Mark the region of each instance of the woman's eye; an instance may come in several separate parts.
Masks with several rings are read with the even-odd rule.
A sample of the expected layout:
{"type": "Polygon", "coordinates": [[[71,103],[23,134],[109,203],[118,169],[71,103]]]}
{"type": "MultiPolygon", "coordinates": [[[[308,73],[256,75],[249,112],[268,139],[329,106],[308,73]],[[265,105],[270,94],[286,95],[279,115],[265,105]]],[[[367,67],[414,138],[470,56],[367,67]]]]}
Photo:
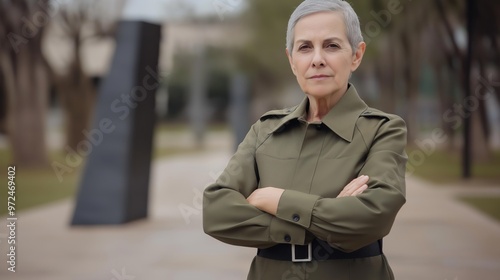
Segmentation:
{"type": "Polygon", "coordinates": [[[301,51],[301,50],[305,50],[309,49],[309,46],[307,45],[301,45],[298,50],[301,51]]]}
{"type": "Polygon", "coordinates": [[[337,44],[330,44],[326,47],[331,48],[339,48],[341,47],[337,44]]]}

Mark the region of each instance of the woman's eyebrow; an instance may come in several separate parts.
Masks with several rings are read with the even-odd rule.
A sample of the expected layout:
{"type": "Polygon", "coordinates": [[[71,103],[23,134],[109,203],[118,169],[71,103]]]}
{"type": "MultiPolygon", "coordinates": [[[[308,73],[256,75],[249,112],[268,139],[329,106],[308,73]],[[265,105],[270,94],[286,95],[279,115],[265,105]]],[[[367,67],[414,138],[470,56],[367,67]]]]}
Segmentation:
{"type": "MultiPolygon", "coordinates": [[[[341,38],[337,37],[333,36],[335,37],[329,37],[323,40],[323,42],[333,42],[331,41],[343,42],[343,40],[341,38]]],[[[311,41],[312,40],[302,39],[297,39],[295,43],[297,44],[304,43],[310,43],[311,41]]]]}
{"type": "Polygon", "coordinates": [[[299,39],[294,43],[298,44],[303,43],[309,43],[312,41],[310,40],[303,39],[299,39]]]}
{"type": "Polygon", "coordinates": [[[327,42],[325,41],[329,42],[333,41],[342,42],[343,40],[341,38],[337,37],[330,37],[328,38],[327,38],[323,41],[327,42]]]}

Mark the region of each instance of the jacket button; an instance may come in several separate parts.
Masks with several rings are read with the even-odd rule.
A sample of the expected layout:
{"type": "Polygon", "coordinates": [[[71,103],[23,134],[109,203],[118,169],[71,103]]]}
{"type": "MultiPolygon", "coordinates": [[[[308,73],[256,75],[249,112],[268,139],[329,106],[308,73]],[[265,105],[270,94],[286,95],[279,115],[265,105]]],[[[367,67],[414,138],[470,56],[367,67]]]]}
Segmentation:
{"type": "Polygon", "coordinates": [[[295,213],[292,217],[292,218],[294,222],[298,222],[300,220],[300,216],[296,214],[295,213]]]}
{"type": "Polygon", "coordinates": [[[286,242],[290,242],[291,240],[290,234],[289,236],[288,234],[284,236],[284,241],[286,242]]]}

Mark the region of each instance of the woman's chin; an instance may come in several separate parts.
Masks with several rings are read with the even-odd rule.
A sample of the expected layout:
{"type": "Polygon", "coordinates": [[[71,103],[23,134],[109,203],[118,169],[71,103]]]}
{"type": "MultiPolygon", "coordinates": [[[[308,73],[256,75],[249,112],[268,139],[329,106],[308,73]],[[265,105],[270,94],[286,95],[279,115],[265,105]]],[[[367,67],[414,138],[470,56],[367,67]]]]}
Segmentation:
{"type": "Polygon", "coordinates": [[[331,97],[341,91],[343,92],[339,94],[343,94],[345,91],[345,89],[340,89],[342,88],[336,85],[328,84],[330,85],[320,85],[310,86],[303,89],[304,92],[310,97],[319,99],[331,97]]]}

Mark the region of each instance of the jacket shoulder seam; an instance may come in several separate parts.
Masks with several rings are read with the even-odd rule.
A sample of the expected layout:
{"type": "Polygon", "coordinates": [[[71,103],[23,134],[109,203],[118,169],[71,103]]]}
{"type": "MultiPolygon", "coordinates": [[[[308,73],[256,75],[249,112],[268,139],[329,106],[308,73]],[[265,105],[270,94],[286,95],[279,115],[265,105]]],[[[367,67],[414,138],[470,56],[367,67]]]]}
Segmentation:
{"type": "Polygon", "coordinates": [[[262,121],[272,117],[282,117],[288,115],[295,110],[298,106],[298,105],[294,106],[281,109],[271,110],[263,114],[259,119],[262,121]]]}

